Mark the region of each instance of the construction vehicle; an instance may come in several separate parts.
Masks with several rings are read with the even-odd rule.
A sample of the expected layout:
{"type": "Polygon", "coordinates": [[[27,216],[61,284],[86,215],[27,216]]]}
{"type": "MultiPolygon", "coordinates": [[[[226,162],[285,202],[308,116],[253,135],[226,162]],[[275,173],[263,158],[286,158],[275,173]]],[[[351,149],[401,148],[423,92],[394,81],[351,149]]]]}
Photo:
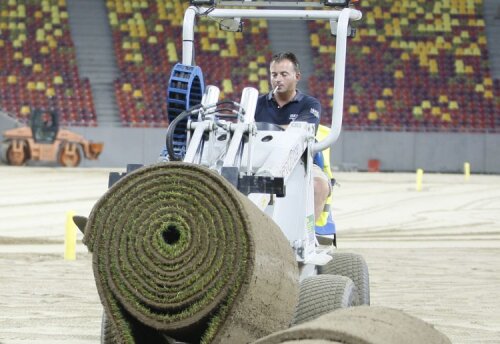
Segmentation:
{"type": "MultiPolygon", "coordinates": [[[[229,189],[217,190],[218,180],[214,175],[223,180],[256,209],[254,216],[270,218],[278,227],[299,277],[300,290],[291,325],[302,324],[337,309],[370,304],[368,265],[360,255],[336,251],[334,233],[318,236],[315,230],[312,166],[315,155],[332,146],[341,133],[347,36],[353,32],[349,22],[361,19],[361,12],[348,6],[349,1],[303,2],[192,1],[184,16],[182,61],[173,68],[167,94],[170,124],[167,130],[165,148],[159,163],[151,166],[129,165],[125,173],[112,172],[109,177],[109,190],[96,204],[89,217],[74,217],[75,222],[85,235],[84,242],[94,256],[94,273],[98,290],[105,309],[102,322],[101,343],[112,343],[116,341],[143,342],[212,342],[212,337],[198,337],[196,332],[211,328],[211,324],[199,326],[201,315],[194,318],[195,329],[175,327],[175,323],[165,323],[175,316],[189,312],[180,306],[201,303],[195,296],[174,303],[167,313],[159,313],[163,306],[156,297],[164,291],[174,299],[187,292],[182,286],[184,280],[194,278],[190,285],[196,285],[206,274],[199,270],[184,276],[190,264],[187,259],[210,246],[217,246],[218,240],[210,241],[201,234],[186,227],[195,220],[194,203],[207,207],[201,210],[206,215],[217,214],[222,206],[209,202],[211,192],[224,195],[229,189]],[[258,90],[251,87],[243,88],[240,102],[219,100],[220,90],[215,85],[204,86],[202,71],[194,61],[194,28],[197,16],[206,16],[225,23],[219,27],[237,31],[241,29],[240,21],[244,18],[303,20],[329,20],[332,33],[336,35],[335,86],[331,131],[324,140],[316,142],[314,124],[294,121],[284,130],[277,125],[254,122],[258,90]],[[175,180],[162,191],[163,178],[171,174],[175,180]],[[196,180],[196,188],[183,183],[183,179],[190,175],[196,180]],[[141,271],[157,256],[158,265],[145,272],[141,271]],[[189,172],[179,177],[170,171],[184,170],[189,172]],[[211,173],[198,175],[199,165],[211,173]],[[178,282],[168,283],[173,275],[182,277],[178,282]],[[194,253],[188,249],[194,244],[202,244],[194,253]],[[151,285],[136,276],[150,276],[151,285]],[[181,253],[173,258],[171,250],[178,248],[181,253]],[[199,189],[206,185],[208,191],[201,196],[199,189]],[[145,232],[134,236],[137,227],[145,232]],[[175,271],[170,270],[169,260],[174,264],[175,271]],[[183,188],[173,199],[176,188],[183,188]],[[149,329],[146,335],[138,334],[145,329],[149,329]],[[184,201],[192,196],[193,204],[184,201]],[[143,287],[146,294],[138,293],[143,287]],[[182,219],[173,221],[175,215],[182,219]],[[335,5],[343,8],[330,8],[335,5]]],[[[258,307],[252,305],[233,316],[215,318],[217,323],[243,315],[264,317],[260,324],[271,321],[272,315],[258,313],[258,307]]],[[[259,339],[254,336],[234,338],[233,334],[214,335],[217,343],[241,343],[259,339]]],[[[341,331],[338,342],[349,343],[363,328],[352,327],[341,331]]],[[[281,258],[269,255],[260,261],[259,267],[273,264],[281,258]]],[[[386,335],[383,343],[399,343],[402,337],[386,335]]],[[[247,281],[252,286],[265,279],[258,276],[247,281]]],[[[201,225],[202,233],[213,221],[201,225]]],[[[243,325],[243,332],[255,327],[243,325]]],[[[259,294],[250,299],[259,303],[259,294]]],[[[280,290],[272,290],[280,300],[280,290]]],[[[187,321],[183,319],[178,326],[185,326],[187,321]]],[[[237,202],[233,200],[226,203],[228,207],[237,202]]],[[[263,233],[271,228],[259,228],[263,233]]],[[[215,312],[209,309],[203,315],[215,312]]],[[[283,279],[291,277],[285,272],[283,279]]],[[[214,226],[221,231],[224,226],[214,226]]]]}
{"type": "Polygon", "coordinates": [[[103,143],[99,142],[93,142],[86,139],[81,135],[66,129],[61,129],[59,125],[59,118],[57,113],[53,111],[45,111],[38,109],[32,112],[28,125],[21,125],[21,127],[7,130],[3,132],[3,141],[1,144],[1,160],[8,165],[19,166],[23,165],[29,161],[37,161],[53,163],[57,163],[62,166],[69,167],[75,167],[79,165],[83,156],[87,159],[92,160],[96,160],[102,152],[103,147],[103,143]]]}

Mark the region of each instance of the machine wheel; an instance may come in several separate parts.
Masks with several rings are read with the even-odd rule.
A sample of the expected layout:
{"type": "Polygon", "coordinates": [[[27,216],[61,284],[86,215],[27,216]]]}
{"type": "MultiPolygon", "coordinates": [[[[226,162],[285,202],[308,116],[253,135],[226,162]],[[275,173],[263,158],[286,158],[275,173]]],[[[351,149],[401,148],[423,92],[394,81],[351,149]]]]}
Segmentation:
{"type": "Polygon", "coordinates": [[[12,141],[10,140],[4,142],[2,146],[2,159],[5,149],[5,162],[10,165],[17,166],[21,166],[25,164],[29,157],[28,148],[26,141],[22,140],[16,140],[12,141]],[[15,149],[14,145],[20,145],[15,149]]]}
{"type": "Polygon", "coordinates": [[[334,275],[316,275],[304,279],[300,285],[298,306],[296,308],[292,325],[300,324],[314,319],[322,315],[338,309],[359,305],[359,299],[355,284],[348,278],[344,276],[334,275]]]}
{"type": "Polygon", "coordinates": [[[319,274],[324,274],[339,275],[347,277],[352,280],[355,284],[358,292],[360,305],[370,305],[370,298],[369,275],[367,264],[362,256],[357,254],[342,252],[334,252],[330,254],[334,257],[330,262],[323,266],[319,266],[319,274]]]}
{"type": "Polygon", "coordinates": [[[62,166],[69,167],[75,167],[79,165],[81,161],[81,154],[79,146],[75,143],[66,142],[61,144],[58,156],[58,161],[62,166]]]}

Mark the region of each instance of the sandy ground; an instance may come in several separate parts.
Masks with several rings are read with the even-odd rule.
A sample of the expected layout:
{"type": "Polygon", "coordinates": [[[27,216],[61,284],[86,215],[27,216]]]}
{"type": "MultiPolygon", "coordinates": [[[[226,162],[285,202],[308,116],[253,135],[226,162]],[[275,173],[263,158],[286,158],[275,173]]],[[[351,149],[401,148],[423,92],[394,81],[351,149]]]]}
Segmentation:
{"type": "MultiPolygon", "coordinates": [[[[463,175],[424,174],[422,192],[415,191],[415,174],[363,173],[336,173],[341,186],[335,188],[334,211],[339,233],[339,249],[362,254],[367,261],[370,271],[372,304],[400,309],[432,323],[455,343],[500,343],[500,176],[473,176],[466,182],[463,175]]],[[[68,262],[63,259],[66,211],[73,210],[78,214],[87,215],[95,202],[107,188],[107,169],[16,168],[2,166],[0,170],[0,343],[99,343],[102,308],[94,284],[90,256],[81,241],[82,235],[78,233],[77,260],[68,262]]]]}

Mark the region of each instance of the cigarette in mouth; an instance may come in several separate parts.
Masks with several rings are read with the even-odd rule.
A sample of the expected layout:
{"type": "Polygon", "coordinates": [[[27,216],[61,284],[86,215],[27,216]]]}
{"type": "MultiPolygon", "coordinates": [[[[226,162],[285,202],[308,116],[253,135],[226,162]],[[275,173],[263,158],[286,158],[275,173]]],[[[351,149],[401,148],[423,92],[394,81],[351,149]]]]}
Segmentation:
{"type": "Polygon", "coordinates": [[[279,87],[280,86],[276,86],[273,91],[272,94],[274,95],[279,87]]]}

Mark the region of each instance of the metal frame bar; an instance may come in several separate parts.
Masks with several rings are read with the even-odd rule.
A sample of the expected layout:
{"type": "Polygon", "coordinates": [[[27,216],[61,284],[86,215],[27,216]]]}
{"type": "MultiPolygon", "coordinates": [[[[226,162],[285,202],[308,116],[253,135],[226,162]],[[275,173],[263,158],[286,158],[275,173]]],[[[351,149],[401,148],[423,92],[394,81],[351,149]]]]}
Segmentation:
{"type": "Polygon", "coordinates": [[[188,65],[194,65],[194,28],[196,15],[205,15],[209,17],[218,19],[229,18],[265,19],[302,20],[329,20],[332,25],[337,24],[337,31],[334,80],[335,90],[333,97],[333,104],[331,130],[329,135],[322,141],[314,144],[312,149],[314,154],[331,146],[339,137],[341,130],[343,111],[344,89],[347,38],[349,21],[356,21],[362,19],[362,13],[357,10],[349,8],[345,8],[341,10],[325,10],[253,9],[212,9],[201,7],[190,6],[185,13],[183,27],[183,46],[182,63],[188,65]]]}

